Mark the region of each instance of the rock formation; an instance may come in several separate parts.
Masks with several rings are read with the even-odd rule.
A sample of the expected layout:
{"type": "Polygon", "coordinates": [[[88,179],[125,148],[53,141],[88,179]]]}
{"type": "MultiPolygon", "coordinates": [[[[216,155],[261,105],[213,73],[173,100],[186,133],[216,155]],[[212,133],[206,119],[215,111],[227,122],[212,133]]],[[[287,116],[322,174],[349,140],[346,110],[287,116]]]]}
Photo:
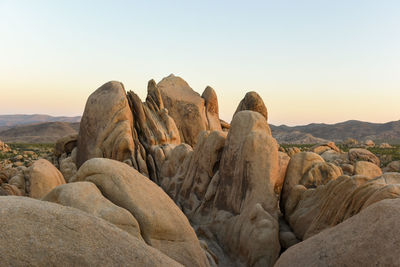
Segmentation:
{"type": "Polygon", "coordinates": [[[187,266],[207,266],[208,262],[196,236],[187,219],[184,215],[169,197],[155,184],[147,178],[126,164],[107,159],[96,158],[88,161],[83,164],[77,174],[74,181],[86,181],[94,183],[100,190],[103,195],[114,204],[129,211],[137,221],[139,223],[141,235],[147,244],[159,250],[173,259],[187,266]]]}
{"type": "Polygon", "coordinates": [[[88,159],[99,157],[104,157],[114,159],[121,161],[125,161],[132,164],[133,146],[132,132],[133,120],[131,112],[123,85],[119,82],[112,81],[105,84],[99,88],[93,93],[88,98],[82,118],[79,133],[77,144],[78,151],[76,164],[78,168],[88,159]]]}
{"type": "Polygon", "coordinates": [[[0,261],[2,265],[11,266],[24,266],[28,265],[37,266],[58,266],[62,265],[75,266],[92,266],[96,265],[107,266],[181,266],[180,264],[126,232],[101,219],[76,209],[34,199],[8,196],[9,197],[0,197],[0,204],[1,208],[0,225],[1,229],[7,229],[6,234],[0,235],[0,261]]]}
{"type": "Polygon", "coordinates": [[[275,266],[279,267],[284,266],[396,266],[400,265],[400,259],[398,256],[400,252],[400,247],[397,245],[400,241],[400,231],[398,227],[392,227],[398,223],[400,211],[400,199],[394,200],[385,200],[370,206],[358,214],[335,227],[320,233],[292,247],[282,254],[275,266]]]}
{"type": "MultiPolygon", "coordinates": [[[[150,80],[147,87],[147,96],[144,102],[132,91],[126,92],[121,82],[107,82],[88,97],[78,135],[65,136],[56,143],[52,163],[43,159],[28,163],[23,162],[25,155],[12,155],[12,168],[0,171],[0,195],[26,196],[31,198],[0,197],[1,211],[0,226],[7,231],[0,238],[0,261],[8,265],[23,265],[29,261],[33,265],[56,265],[62,262],[66,265],[157,266],[273,266],[278,259],[277,265],[338,265],[367,264],[366,255],[372,255],[371,248],[376,247],[386,256],[375,264],[397,264],[397,251],[387,252],[397,241],[390,232],[390,227],[394,228],[398,202],[385,200],[400,198],[400,170],[398,162],[392,162],[382,170],[379,158],[366,149],[358,148],[342,151],[334,143],[321,139],[302,139],[318,141],[317,145],[305,148],[279,146],[269,129],[267,107],[256,92],[248,92],[238,106],[230,124],[220,120],[217,94],[209,85],[200,96],[182,78],[171,75],[158,82],[150,80]],[[382,219],[374,213],[390,217],[388,223],[382,222],[385,232],[380,232],[375,222],[382,219]],[[377,212],[376,207],[386,209],[392,213],[377,212]],[[377,241],[372,239],[374,233],[382,234],[377,241]],[[298,253],[303,253],[307,258],[299,259],[298,253]],[[350,242],[360,242],[358,247],[350,242]],[[317,243],[326,242],[322,247],[317,243]]],[[[382,159],[382,166],[389,162],[382,159]]]]}

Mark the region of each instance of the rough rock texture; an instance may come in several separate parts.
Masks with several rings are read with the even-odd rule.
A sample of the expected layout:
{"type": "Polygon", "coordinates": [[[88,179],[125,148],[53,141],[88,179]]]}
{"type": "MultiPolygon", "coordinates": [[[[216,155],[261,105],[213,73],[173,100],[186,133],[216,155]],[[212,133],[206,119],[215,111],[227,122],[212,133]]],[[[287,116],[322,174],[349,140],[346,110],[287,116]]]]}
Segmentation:
{"type": "Polygon", "coordinates": [[[148,84],[148,94],[145,102],[142,103],[139,97],[134,92],[130,91],[128,93],[129,104],[132,111],[134,128],[133,130],[134,150],[135,152],[132,160],[134,168],[146,176],[149,176],[153,181],[158,182],[158,170],[154,161],[156,156],[153,152],[157,149],[155,147],[168,144],[180,144],[181,142],[179,131],[173,119],[168,114],[168,110],[164,108],[163,100],[162,100],[160,92],[154,80],[150,80],[148,84]]]}
{"type": "Polygon", "coordinates": [[[221,123],[219,118],[219,114],[218,99],[216,93],[212,87],[208,86],[207,86],[203,93],[201,97],[205,100],[206,118],[207,116],[208,126],[208,130],[215,131],[222,131],[221,123]]]}
{"type": "Polygon", "coordinates": [[[100,190],[104,196],[116,205],[129,211],[136,219],[140,226],[142,236],[146,243],[156,248],[173,259],[187,266],[207,266],[208,262],[204,253],[201,248],[198,240],[186,217],[173,202],[158,186],[135,170],[127,165],[117,161],[99,158],[95,158],[85,162],[78,171],[76,177],[76,181],[89,181],[95,184],[100,190]]]}
{"type": "Polygon", "coordinates": [[[77,145],[78,149],[77,160],[76,164],[78,168],[87,160],[92,158],[101,157],[113,159],[121,161],[131,161],[134,150],[132,135],[133,120],[132,115],[125,92],[123,85],[119,82],[113,81],[105,84],[99,88],[89,96],[85,108],[81,121],[77,145]]]}
{"type": "Polygon", "coordinates": [[[101,219],[73,208],[28,198],[6,196],[8,197],[0,197],[0,227],[7,230],[0,235],[0,261],[2,265],[7,266],[127,266],[133,265],[138,266],[180,266],[178,263],[148,245],[111,224],[101,219]]]}
{"type": "Polygon", "coordinates": [[[320,144],[315,145],[309,149],[311,150],[309,151],[316,153],[320,155],[325,152],[329,150],[334,150],[332,151],[340,152],[340,149],[336,146],[334,142],[330,142],[326,143],[320,144]]]}
{"type": "Polygon", "coordinates": [[[278,148],[276,141],[272,137],[266,120],[261,114],[251,111],[241,111],[234,116],[228,135],[222,132],[202,132],[193,151],[190,146],[182,144],[174,148],[163,162],[161,175],[162,181],[161,185],[183,210],[194,226],[200,238],[206,241],[211,255],[220,266],[228,266],[244,264],[250,266],[272,266],[278,256],[280,250],[278,218],[278,204],[279,185],[281,181],[278,148]]]}
{"type": "Polygon", "coordinates": [[[279,152],[279,178],[275,185],[275,189],[274,189],[276,194],[280,195],[285,178],[288,166],[290,161],[290,157],[286,153],[282,152],[279,152]]]}
{"type": "Polygon", "coordinates": [[[268,122],[268,114],[267,109],[261,97],[255,92],[248,92],[239,104],[235,112],[235,114],[241,111],[248,110],[254,111],[260,113],[268,122]]]}
{"type": "Polygon", "coordinates": [[[369,151],[365,149],[359,148],[352,148],[354,149],[350,149],[348,154],[349,160],[353,162],[360,161],[368,161],[373,163],[378,166],[380,166],[380,162],[379,158],[369,151]]]}
{"type": "Polygon", "coordinates": [[[395,161],[391,162],[384,168],[383,169],[382,171],[385,172],[400,172],[400,161],[395,161]]]}
{"type": "Polygon", "coordinates": [[[261,114],[251,111],[241,111],[234,116],[221,159],[219,171],[219,182],[215,192],[214,204],[217,211],[216,216],[217,221],[213,226],[219,241],[225,247],[248,265],[255,266],[271,265],[276,261],[280,248],[278,234],[277,207],[277,198],[274,191],[275,186],[279,179],[279,167],[278,144],[272,136],[266,120],[261,114]]]}
{"type": "Polygon", "coordinates": [[[400,199],[395,200],[385,200],[377,203],[364,210],[357,215],[331,229],[322,232],[292,247],[281,256],[275,266],[400,266],[400,248],[398,245],[400,242],[400,228],[394,227],[400,219],[400,199]]]}
{"type": "Polygon", "coordinates": [[[5,153],[11,151],[11,148],[6,144],[0,140],[0,152],[4,152],[5,153]]]}
{"type": "Polygon", "coordinates": [[[157,85],[159,89],[165,108],[167,108],[170,116],[173,118],[180,133],[181,141],[186,143],[192,146],[196,144],[197,138],[200,132],[209,129],[205,106],[205,100],[189,86],[187,82],[182,79],[171,74],[171,75],[161,80],[157,85]]]}
{"type": "Polygon", "coordinates": [[[64,153],[70,154],[75,147],[77,146],[78,134],[71,134],[73,135],[68,135],[61,138],[56,142],[54,150],[54,156],[58,158],[59,157],[64,153]]]}
{"type": "Polygon", "coordinates": [[[374,178],[379,176],[382,175],[382,171],[378,166],[373,163],[366,161],[357,161],[354,165],[354,175],[362,175],[366,176],[370,178],[374,178]]]}
{"type": "Polygon", "coordinates": [[[54,188],[61,184],[65,184],[64,178],[60,171],[53,165],[48,161],[44,159],[40,159],[33,164],[25,173],[25,179],[28,184],[26,191],[30,197],[38,199],[42,198],[54,188]]]}
{"type": "Polygon", "coordinates": [[[127,232],[140,240],[142,240],[140,233],[140,228],[136,219],[126,210],[115,205],[104,197],[94,183],[86,182],[75,182],[77,183],[72,183],[61,185],[55,188],[45,196],[42,200],[51,202],[66,206],[73,207],[103,219],[113,224],[119,228],[127,232]]]}
{"type": "Polygon", "coordinates": [[[316,189],[312,188],[308,189],[300,185],[295,187],[292,191],[285,206],[285,215],[287,220],[297,236],[300,240],[308,238],[320,232],[325,229],[336,225],[356,214],[364,208],[380,200],[388,198],[397,198],[400,194],[400,174],[396,173],[388,173],[371,180],[369,177],[359,175],[351,176],[341,176],[336,179],[331,181],[324,185],[320,185],[316,189]]]}

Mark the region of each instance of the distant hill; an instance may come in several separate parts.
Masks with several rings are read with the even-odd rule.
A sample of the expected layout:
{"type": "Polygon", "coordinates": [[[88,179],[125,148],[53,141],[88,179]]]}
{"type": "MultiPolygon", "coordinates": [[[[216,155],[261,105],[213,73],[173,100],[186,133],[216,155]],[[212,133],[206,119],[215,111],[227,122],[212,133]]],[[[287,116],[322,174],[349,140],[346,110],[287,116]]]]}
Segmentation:
{"type": "MultiPolygon", "coordinates": [[[[14,115],[0,115],[0,127],[10,127],[18,125],[24,125],[41,123],[48,122],[67,122],[71,123],[80,122],[81,118],[81,116],[71,117],[67,117],[63,116],[57,117],[46,115],[39,114],[27,115],[18,114],[14,115]]],[[[4,130],[6,128],[0,128],[0,131],[4,130]]]]}
{"type": "Polygon", "coordinates": [[[6,143],[54,143],[60,138],[66,135],[78,133],[79,129],[79,122],[69,123],[71,122],[46,122],[44,123],[33,124],[27,125],[21,125],[10,127],[4,130],[0,131],[0,140],[6,143]]]}
{"type": "Polygon", "coordinates": [[[273,136],[277,139],[279,143],[296,143],[304,139],[306,134],[310,134],[312,138],[320,138],[337,142],[341,142],[349,138],[353,138],[361,142],[370,139],[377,143],[387,142],[393,144],[400,144],[400,120],[386,123],[372,123],[353,120],[350,120],[345,122],[334,124],[312,124],[301,126],[294,126],[292,127],[284,125],[278,126],[270,125],[273,136]],[[285,137],[290,135],[294,136],[290,142],[286,142],[288,138],[281,138],[281,136],[285,137]]]}

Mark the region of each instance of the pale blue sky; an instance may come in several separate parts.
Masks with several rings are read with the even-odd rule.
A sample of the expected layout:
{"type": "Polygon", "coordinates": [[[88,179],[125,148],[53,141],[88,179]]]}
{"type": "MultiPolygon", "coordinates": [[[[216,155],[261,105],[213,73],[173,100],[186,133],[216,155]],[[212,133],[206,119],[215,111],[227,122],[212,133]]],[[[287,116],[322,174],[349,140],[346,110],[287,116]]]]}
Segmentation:
{"type": "Polygon", "coordinates": [[[219,98],[221,117],[228,120],[247,91],[256,90],[263,98],[268,108],[271,123],[292,125],[316,122],[332,123],[352,119],[381,122],[400,119],[400,1],[195,1],[122,1],[0,0],[0,114],[23,113],[43,113],[55,115],[80,115],[89,94],[108,80],[119,80],[125,84],[126,89],[135,91],[145,100],[147,80],[153,78],[157,81],[171,73],[183,77],[200,95],[208,84],[215,89],[219,98]]]}

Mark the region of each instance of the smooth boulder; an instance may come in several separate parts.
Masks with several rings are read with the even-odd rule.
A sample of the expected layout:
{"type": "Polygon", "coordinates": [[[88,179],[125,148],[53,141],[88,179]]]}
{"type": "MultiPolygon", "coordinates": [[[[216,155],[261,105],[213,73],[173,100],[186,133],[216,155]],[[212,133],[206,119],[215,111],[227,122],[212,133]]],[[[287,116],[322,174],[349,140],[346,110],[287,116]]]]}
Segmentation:
{"type": "Polygon", "coordinates": [[[0,229],[8,229],[0,234],[0,259],[1,265],[8,266],[132,266],[182,266],[155,249],[106,221],[74,208],[68,207],[48,202],[22,197],[8,197],[0,197],[0,209],[2,216],[0,216],[0,229]]]}
{"type": "Polygon", "coordinates": [[[78,171],[75,181],[88,181],[94,183],[100,190],[104,196],[114,204],[127,210],[136,218],[140,226],[142,236],[146,243],[156,248],[173,259],[187,266],[207,266],[208,262],[195,233],[184,214],[182,212],[160,187],[134,169],[123,163],[113,160],[101,158],[94,158],[84,163],[78,171]]]}

